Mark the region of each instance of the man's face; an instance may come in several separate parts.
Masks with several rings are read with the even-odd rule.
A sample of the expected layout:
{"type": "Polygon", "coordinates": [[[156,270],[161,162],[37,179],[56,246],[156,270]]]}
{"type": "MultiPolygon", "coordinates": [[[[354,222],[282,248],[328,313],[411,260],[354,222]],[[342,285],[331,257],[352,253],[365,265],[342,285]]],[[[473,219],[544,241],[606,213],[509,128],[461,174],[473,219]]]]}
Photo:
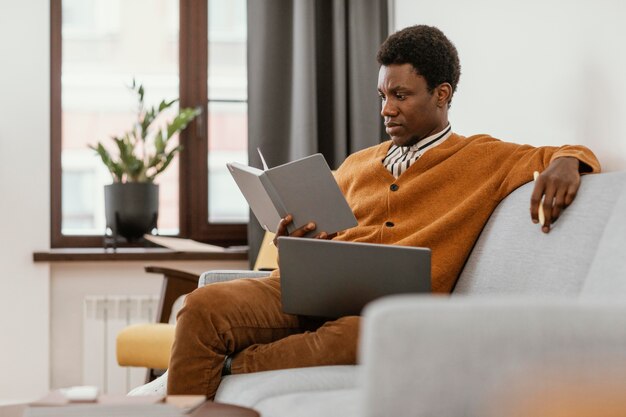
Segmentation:
{"type": "MultiPolygon", "coordinates": [[[[428,86],[425,78],[417,73],[411,64],[381,66],[378,79],[378,90],[382,103],[381,115],[384,119],[386,130],[396,146],[410,146],[427,137],[444,129],[447,124],[447,92],[443,90],[443,97],[439,87],[435,88],[432,93],[428,91],[428,86]]],[[[446,87],[449,84],[441,84],[446,87]]]]}

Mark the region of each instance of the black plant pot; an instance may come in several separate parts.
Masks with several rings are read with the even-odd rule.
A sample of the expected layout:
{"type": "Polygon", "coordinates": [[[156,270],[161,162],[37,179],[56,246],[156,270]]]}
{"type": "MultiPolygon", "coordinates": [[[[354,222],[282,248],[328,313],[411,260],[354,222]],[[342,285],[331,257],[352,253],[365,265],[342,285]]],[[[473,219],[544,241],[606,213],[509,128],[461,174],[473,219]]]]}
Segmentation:
{"type": "Polygon", "coordinates": [[[113,236],[121,236],[132,242],[139,240],[146,233],[148,233],[157,227],[158,209],[158,185],[151,183],[114,183],[109,185],[105,185],[105,212],[107,227],[111,229],[113,236]]]}

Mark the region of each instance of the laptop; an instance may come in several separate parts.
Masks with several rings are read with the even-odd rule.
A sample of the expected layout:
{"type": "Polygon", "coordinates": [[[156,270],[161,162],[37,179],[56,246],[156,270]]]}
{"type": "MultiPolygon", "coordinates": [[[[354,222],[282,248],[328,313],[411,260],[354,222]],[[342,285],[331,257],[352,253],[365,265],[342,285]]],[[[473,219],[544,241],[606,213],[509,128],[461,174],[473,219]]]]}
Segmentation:
{"type": "Polygon", "coordinates": [[[302,238],[280,237],[279,242],[280,251],[279,264],[280,269],[283,311],[289,314],[334,318],[351,315],[359,315],[366,304],[375,299],[387,295],[409,293],[429,293],[431,289],[431,251],[427,248],[348,242],[302,238]]]}

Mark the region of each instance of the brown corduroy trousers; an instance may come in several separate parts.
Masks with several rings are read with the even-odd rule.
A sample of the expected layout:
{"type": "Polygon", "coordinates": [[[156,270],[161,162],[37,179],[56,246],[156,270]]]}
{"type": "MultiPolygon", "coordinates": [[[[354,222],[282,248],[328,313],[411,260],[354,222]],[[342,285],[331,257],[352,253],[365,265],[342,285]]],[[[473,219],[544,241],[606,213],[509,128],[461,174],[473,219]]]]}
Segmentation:
{"type": "Polygon", "coordinates": [[[220,382],[223,365],[227,354],[232,356],[232,373],[236,374],[289,368],[356,363],[356,350],[358,335],[359,317],[353,316],[325,322],[283,313],[281,304],[280,281],[278,276],[258,279],[241,279],[229,282],[209,284],[190,293],[177,317],[176,334],[169,366],[168,394],[201,394],[213,399],[220,382]]]}

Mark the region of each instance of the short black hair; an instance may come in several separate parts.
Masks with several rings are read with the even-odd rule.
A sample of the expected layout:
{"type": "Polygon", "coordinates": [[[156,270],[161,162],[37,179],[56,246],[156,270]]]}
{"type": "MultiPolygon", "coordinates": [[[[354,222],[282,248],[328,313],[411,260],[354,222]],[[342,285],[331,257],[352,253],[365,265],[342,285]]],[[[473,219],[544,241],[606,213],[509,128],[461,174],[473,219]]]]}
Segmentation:
{"type": "Polygon", "coordinates": [[[384,41],[379,50],[377,56],[378,63],[385,66],[394,65],[411,64],[417,73],[425,78],[430,92],[439,85],[447,82],[452,86],[452,95],[456,90],[460,78],[461,68],[456,47],[438,28],[425,25],[415,25],[401,30],[391,35],[384,41]]]}

